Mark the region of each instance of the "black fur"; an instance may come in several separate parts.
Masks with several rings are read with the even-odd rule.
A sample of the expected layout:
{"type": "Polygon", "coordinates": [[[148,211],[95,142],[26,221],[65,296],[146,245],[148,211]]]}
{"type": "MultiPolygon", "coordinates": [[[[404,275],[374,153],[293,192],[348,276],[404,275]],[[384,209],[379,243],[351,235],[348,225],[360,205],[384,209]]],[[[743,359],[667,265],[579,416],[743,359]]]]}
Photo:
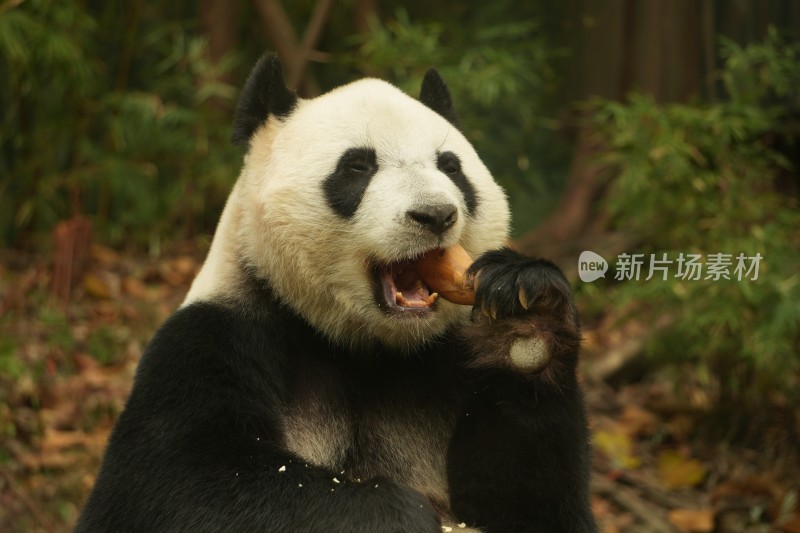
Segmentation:
{"type": "Polygon", "coordinates": [[[333,173],[326,178],[323,184],[325,198],[331,209],[344,218],[348,219],[355,215],[368,185],[378,170],[377,158],[375,150],[371,148],[351,148],[341,156],[333,173]]]}
{"type": "Polygon", "coordinates": [[[478,200],[474,189],[462,170],[460,159],[454,153],[447,151],[437,155],[437,168],[451,179],[461,192],[464,198],[468,214],[473,216],[478,204],[478,200]]]}
{"type": "MultiPolygon", "coordinates": [[[[395,353],[386,347],[363,353],[335,347],[272,296],[264,281],[254,280],[244,301],[193,304],[176,312],[153,338],[139,366],[131,396],[113,432],[96,484],[75,531],[211,531],[440,532],[438,512],[451,512],[457,521],[486,527],[489,533],[512,531],[581,532],[595,531],[588,504],[588,458],[586,418],[575,376],[577,345],[558,368],[558,384],[506,368],[473,368],[469,356],[475,351],[464,332],[452,331],[411,355],[395,353]],[[395,417],[425,425],[453,419],[447,462],[450,502],[431,501],[398,481],[388,440],[370,421],[395,417]],[[283,420],[287,409],[307,395],[335,389],[343,400],[345,413],[354,423],[346,454],[333,470],[309,464],[286,449],[283,420]]],[[[508,304],[515,296],[514,278],[550,302],[552,293],[572,300],[558,271],[505,250],[488,254],[478,260],[479,301],[508,304]]],[[[494,321],[520,320],[524,312],[512,306],[514,311],[494,321]]]]}
{"type": "Polygon", "coordinates": [[[359,531],[440,532],[438,517],[426,497],[387,478],[364,479],[360,484],[336,472],[309,464],[283,448],[282,411],[295,393],[292,379],[306,370],[304,364],[328,365],[331,347],[311,329],[274,301],[258,298],[256,304],[243,308],[239,301],[237,310],[218,304],[195,304],[178,311],[162,327],[149,346],[139,366],[131,396],[113,432],[97,482],[75,531],[79,532],[112,531],[258,531],[281,532],[307,531],[354,532],[359,531]],[[331,480],[338,475],[340,484],[331,480]]]}
{"type": "Polygon", "coordinates": [[[231,139],[234,144],[241,145],[247,145],[250,139],[259,126],[265,123],[270,114],[280,118],[290,115],[297,103],[297,97],[295,93],[287,88],[283,79],[280,60],[275,53],[267,53],[261,57],[252,70],[242,91],[236,109],[231,139]]]}
{"type": "Polygon", "coordinates": [[[455,127],[460,129],[460,125],[448,87],[436,69],[431,68],[426,73],[422,82],[419,100],[425,105],[446,119],[455,127]]]}

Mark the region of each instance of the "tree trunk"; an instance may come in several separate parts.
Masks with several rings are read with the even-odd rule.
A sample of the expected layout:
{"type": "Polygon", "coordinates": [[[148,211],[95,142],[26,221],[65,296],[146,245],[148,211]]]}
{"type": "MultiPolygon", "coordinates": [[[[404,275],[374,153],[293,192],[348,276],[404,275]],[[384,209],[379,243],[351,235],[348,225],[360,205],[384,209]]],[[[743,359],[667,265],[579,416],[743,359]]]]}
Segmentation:
{"type": "MultiPolygon", "coordinates": [[[[201,0],[199,7],[200,13],[200,20],[203,31],[208,40],[208,53],[210,61],[217,68],[223,59],[234,50],[238,42],[236,29],[237,19],[236,3],[225,0],[201,0]]],[[[232,109],[234,103],[225,99],[215,97],[210,100],[209,105],[223,112],[229,113],[232,109]]],[[[222,72],[214,68],[215,80],[230,85],[236,84],[232,71],[222,72]]]]}
{"type": "Polygon", "coordinates": [[[328,16],[332,0],[318,0],[302,42],[300,42],[288,16],[279,0],[253,0],[260,15],[270,40],[275,48],[285,70],[285,76],[291,88],[296,89],[302,97],[312,97],[318,95],[321,91],[313,76],[306,71],[306,64],[320,36],[328,16]]]}
{"type": "MultiPolygon", "coordinates": [[[[648,93],[660,102],[681,101],[699,93],[702,87],[704,56],[698,51],[706,41],[701,33],[714,25],[703,19],[703,4],[690,0],[609,0],[602,2],[591,0],[573,0],[571,27],[579,28],[574,34],[570,48],[575,51],[568,74],[569,99],[576,101],[585,101],[595,97],[620,101],[632,90],[648,93]]],[[[578,116],[575,149],[560,201],[543,223],[517,241],[517,246],[536,255],[550,257],[558,262],[577,245],[601,234],[607,229],[608,216],[598,208],[606,189],[601,167],[597,160],[603,149],[595,137],[590,121],[584,116],[578,116]]]]}

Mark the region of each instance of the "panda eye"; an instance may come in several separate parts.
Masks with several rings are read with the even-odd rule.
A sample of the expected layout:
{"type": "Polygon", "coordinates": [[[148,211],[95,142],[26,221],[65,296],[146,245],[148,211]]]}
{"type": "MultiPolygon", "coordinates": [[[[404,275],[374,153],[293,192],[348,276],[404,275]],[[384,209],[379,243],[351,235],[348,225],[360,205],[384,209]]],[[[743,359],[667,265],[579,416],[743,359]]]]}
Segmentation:
{"type": "Polygon", "coordinates": [[[371,170],[371,166],[365,161],[361,161],[355,160],[357,161],[352,161],[348,163],[348,167],[350,171],[357,173],[366,173],[371,170]]]}
{"type": "Polygon", "coordinates": [[[369,175],[373,173],[377,170],[376,152],[372,149],[360,147],[358,148],[352,148],[346,151],[341,157],[337,165],[338,172],[359,176],[369,175]]]}
{"type": "Polygon", "coordinates": [[[442,170],[446,173],[449,174],[454,174],[460,171],[460,165],[456,162],[449,162],[443,166],[442,170]]]}
{"type": "Polygon", "coordinates": [[[446,152],[438,157],[437,164],[438,169],[448,175],[455,175],[461,172],[461,168],[460,161],[456,155],[450,152],[446,152]]]}

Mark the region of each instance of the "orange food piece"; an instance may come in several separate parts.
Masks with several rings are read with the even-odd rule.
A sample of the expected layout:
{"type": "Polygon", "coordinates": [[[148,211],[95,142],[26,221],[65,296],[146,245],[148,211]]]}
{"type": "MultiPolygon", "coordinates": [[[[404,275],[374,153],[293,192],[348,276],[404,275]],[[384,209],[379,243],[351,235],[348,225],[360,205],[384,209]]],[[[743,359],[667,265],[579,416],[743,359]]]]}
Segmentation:
{"type": "Polygon", "coordinates": [[[456,304],[472,305],[474,301],[474,283],[471,277],[466,275],[468,269],[473,261],[464,248],[459,245],[446,249],[437,249],[429,251],[416,262],[416,269],[421,278],[428,286],[431,292],[436,292],[442,297],[456,304]]]}

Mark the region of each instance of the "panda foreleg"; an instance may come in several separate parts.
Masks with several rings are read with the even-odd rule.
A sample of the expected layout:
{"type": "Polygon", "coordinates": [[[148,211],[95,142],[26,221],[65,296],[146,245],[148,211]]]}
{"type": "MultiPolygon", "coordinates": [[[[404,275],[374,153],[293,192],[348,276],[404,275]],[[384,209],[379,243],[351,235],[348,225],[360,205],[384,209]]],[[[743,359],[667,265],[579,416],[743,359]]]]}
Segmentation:
{"type": "MultiPolygon", "coordinates": [[[[118,440],[110,444],[111,455],[107,458],[97,484],[76,528],[76,532],[113,531],[259,531],[279,533],[297,531],[322,531],[334,533],[419,531],[432,533],[440,531],[438,516],[424,495],[388,480],[376,479],[356,483],[323,468],[306,464],[300,459],[266,442],[243,446],[239,443],[221,440],[219,445],[165,457],[139,453],[146,445],[121,447],[118,440]],[[130,456],[137,458],[135,471],[129,470],[130,456]]],[[[120,436],[128,437],[124,428],[120,436]]]]}
{"type": "Polygon", "coordinates": [[[580,334],[570,287],[560,270],[549,261],[529,259],[509,249],[485,253],[470,267],[478,281],[472,322],[462,333],[472,355],[465,408],[455,429],[448,456],[448,477],[452,507],[458,519],[486,529],[489,533],[507,531],[587,532],[597,530],[588,504],[589,453],[587,424],[583,398],[576,376],[580,334]]]}
{"type": "Polygon", "coordinates": [[[223,522],[210,530],[267,531],[281,532],[298,531],[315,531],[337,533],[404,533],[409,531],[435,533],[441,531],[439,516],[423,494],[385,478],[374,478],[358,482],[319,467],[303,466],[301,462],[292,461],[285,471],[254,476],[252,472],[239,488],[232,490],[224,496],[227,500],[227,508],[214,513],[213,520],[228,516],[237,517],[231,522],[223,522]]]}

